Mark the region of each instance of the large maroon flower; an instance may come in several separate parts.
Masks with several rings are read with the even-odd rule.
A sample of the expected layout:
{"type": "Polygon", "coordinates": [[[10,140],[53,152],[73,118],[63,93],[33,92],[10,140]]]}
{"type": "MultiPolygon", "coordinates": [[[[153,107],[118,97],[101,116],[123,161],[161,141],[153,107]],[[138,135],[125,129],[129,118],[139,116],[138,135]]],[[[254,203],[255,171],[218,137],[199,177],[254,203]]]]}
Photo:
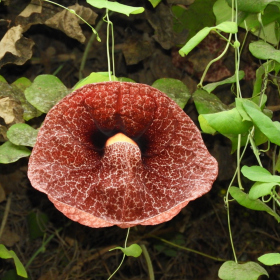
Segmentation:
{"type": "Polygon", "coordinates": [[[64,98],[50,110],[41,128],[29,162],[28,176],[34,188],[45,193],[58,209],[71,219],[87,226],[98,227],[117,225],[124,228],[136,225],[153,225],[167,221],[174,217],[188,202],[197,198],[209,191],[217,175],[217,162],[209,153],[204,144],[199,131],[191,120],[174,101],[155,88],[142,84],[119,82],[105,82],[86,85],[64,98]],[[124,136],[121,140],[110,138],[116,134],[124,136]]]}

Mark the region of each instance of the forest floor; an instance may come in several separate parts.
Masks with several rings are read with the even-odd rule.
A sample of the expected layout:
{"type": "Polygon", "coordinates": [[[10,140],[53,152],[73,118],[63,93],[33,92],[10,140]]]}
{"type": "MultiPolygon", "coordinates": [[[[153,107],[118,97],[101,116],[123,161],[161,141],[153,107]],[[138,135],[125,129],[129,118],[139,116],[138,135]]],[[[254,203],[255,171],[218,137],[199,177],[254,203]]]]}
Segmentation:
{"type": "MultiPolygon", "coordinates": [[[[26,265],[30,263],[28,267],[29,279],[35,280],[76,280],[107,279],[121,262],[122,254],[119,250],[109,251],[114,246],[123,246],[127,230],[114,227],[96,229],[87,227],[69,220],[55,208],[45,195],[33,189],[27,177],[28,159],[22,159],[17,162],[0,166],[0,184],[4,190],[6,199],[0,200],[0,213],[1,221],[6,209],[8,217],[0,242],[15,251],[20,260],[26,265]],[[44,218],[37,236],[32,235],[32,219],[44,218]],[[34,257],[35,253],[41,249],[40,253],[34,257]]],[[[202,197],[190,203],[171,221],[155,226],[138,226],[131,229],[128,244],[133,243],[144,244],[148,250],[154,269],[155,279],[162,280],[218,280],[218,271],[224,260],[234,260],[228,231],[227,216],[223,197],[236,168],[236,155],[231,153],[231,142],[220,135],[202,135],[210,152],[219,162],[219,175],[210,192],[202,197]],[[215,259],[166,244],[158,237],[211,256],[215,259]]],[[[215,55],[206,51],[208,46],[202,46],[184,60],[178,57],[176,44],[163,47],[163,41],[154,39],[155,28],[151,24],[151,18],[154,11],[149,7],[145,7],[148,11],[144,14],[128,17],[113,14],[111,19],[114,23],[116,75],[120,77],[128,77],[138,82],[150,85],[159,78],[173,78],[182,80],[194,93],[205,64],[215,55]]],[[[82,27],[86,40],[85,44],[70,38],[62,32],[40,24],[30,27],[23,35],[35,42],[32,58],[23,65],[7,64],[0,69],[0,74],[10,83],[21,77],[26,77],[32,81],[37,75],[57,73],[57,77],[69,88],[73,87],[79,79],[79,71],[86,44],[92,33],[87,27],[82,27]]],[[[254,261],[265,252],[280,251],[280,239],[279,228],[274,219],[266,213],[247,210],[234,202],[230,204],[231,229],[236,252],[239,262],[254,261]]],[[[106,27],[104,23],[99,30],[101,42],[95,40],[87,56],[86,64],[82,71],[84,77],[93,72],[107,72],[106,35],[106,27]]],[[[113,279],[149,279],[145,258],[141,254],[139,258],[126,258],[122,266],[113,279]]],[[[1,18],[11,20],[11,24],[29,2],[12,0],[10,6],[0,5],[1,18]]],[[[197,114],[193,101],[190,99],[184,110],[198,126],[197,114]]],[[[222,87],[217,94],[228,105],[233,101],[230,92],[230,87],[222,87]]],[[[14,266],[12,261],[0,260],[0,278],[14,266]]],[[[280,279],[280,266],[266,267],[272,280],[280,279]]],[[[249,77],[241,86],[245,96],[251,94],[253,77],[249,77]]],[[[233,53],[229,52],[223,63],[230,73],[233,66],[231,62],[233,53]]],[[[243,65],[253,66],[259,62],[253,62],[247,53],[243,53],[243,65]]],[[[211,70],[207,81],[215,81],[220,68],[211,70]]],[[[263,153],[262,158],[268,167],[271,163],[270,155],[263,153]]],[[[254,157],[248,154],[245,164],[256,164],[254,157]]],[[[0,37],[4,36],[9,26],[1,25],[0,37]]],[[[211,44],[218,39],[214,36],[209,39],[211,44]]],[[[32,120],[31,124],[35,125],[37,120],[32,120]]]]}

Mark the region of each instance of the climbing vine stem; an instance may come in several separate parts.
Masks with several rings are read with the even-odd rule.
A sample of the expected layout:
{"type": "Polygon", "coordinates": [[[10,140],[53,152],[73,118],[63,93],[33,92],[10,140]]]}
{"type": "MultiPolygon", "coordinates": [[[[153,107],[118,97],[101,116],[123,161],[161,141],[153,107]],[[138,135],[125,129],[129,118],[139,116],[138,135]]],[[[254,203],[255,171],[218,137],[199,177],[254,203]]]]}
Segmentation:
{"type": "MultiPolygon", "coordinates": [[[[227,40],[227,44],[225,48],[221,54],[217,57],[210,61],[206,67],[203,73],[200,81],[198,85],[197,86],[198,88],[202,87],[203,82],[206,75],[211,65],[215,62],[219,60],[224,56],[227,51],[229,46],[230,46],[230,42],[231,40],[232,34],[230,34],[228,39],[227,40]]],[[[220,34],[218,31],[217,33],[220,35],[220,34]]]]}
{"type": "Polygon", "coordinates": [[[115,76],[115,72],[114,53],[114,39],[113,24],[110,20],[109,15],[109,11],[110,10],[106,9],[106,14],[103,19],[107,24],[107,33],[106,48],[107,52],[108,70],[109,80],[112,81],[112,73],[114,78],[115,76]],[[110,33],[111,35],[111,56],[110,53],[110,33]],[[111,67],[111,63],[112,65],[112,70],[111,67]]]}
{"type": "MultiPolygon", "coordinates": [[[[111,275],[107,280],[110,280],[116,273],[120,268],[122,265],[125,258],[125,254],[123,254],[123,256],[122,260],[117,268],[111,275]]],[[[124,248],[128,247],[127,246],[127,241],[129,236],[130,228],[128,228],[126,237],[124,245],[124,248]]]]}

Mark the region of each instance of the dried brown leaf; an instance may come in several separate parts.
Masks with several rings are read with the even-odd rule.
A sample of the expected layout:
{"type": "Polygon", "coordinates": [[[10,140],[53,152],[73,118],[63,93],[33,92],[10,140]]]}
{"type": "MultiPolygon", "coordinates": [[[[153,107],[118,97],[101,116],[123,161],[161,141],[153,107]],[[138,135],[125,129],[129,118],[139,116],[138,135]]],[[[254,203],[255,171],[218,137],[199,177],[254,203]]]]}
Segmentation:
{"type": "Polygon", "coordinates": [[[153,51],[153,45],[151,41],[147,36],[143,36],[140,40],[135,38],[130,38],[127,40],[125,42],[122,46],[122,49],[126,62],[127,65],[131,65],[136,64],[142,60],[152,55],[153,51]]]}
{"type": "MultiPolygon", "coordinates": [[[[85,37],[79,24],[84,23],[74,14],[73,14],[66,10],[63,10],[52,17],[45,21],[45,24],[53,28],[58,29],[62,31],[68,36],[72,38],[76,39],[82,43],[84,42],[86,38],[85,37]]],[[[80,4],[76,4],[73,6],[67,7],[70,9],[75,10],[76,13],[89,23],[91,24],[95,24],[95,21],[98,15],[93,11],[89,8],[84,7],[79,5],[80,4]]]]}
{"type": "Polygon", "coordinates": [[[146,15],[149,22],[154,29],[155,31],[155,35],[153,36],[158,43],[165,49],[169,49],[174,46],[174,41],[176,36],[173,30],[173,17],[170,11],[170,7],[162,3],[160,3],[154,11],[146,11],[146,15]]]}
{"type": "Polygon", "coordinates": [[[16,25],[21,25],[25,33],[32,25],[40,24],[44,24],[45,21],[52,17],[57,13],[61,10],[60,9],[54,5],[44,2],[39,1],[41,0],[32,0],[30,4],[26,6],[26,8],[17,16],[15,21],[16,25]]]}
{"type": "Polygon", "coordinates": [[[24,17],[29,17],[34,13],[41,13],[42,11],[42,6],[38,2],[40,1],[31,1],[31,2],[19,15],[19,16],[24,17]]]}
{"type": "Polygon", "coordinates": [[[14,246],[14,244],[20,240],[20,237],[17,233],[13,232],[6,227],[5,227],[2,235],[0,239],[0,243],[5,245],[9,247],[14,246]]]}
{"type": "Polygon", "coordinates": [[[26,38],[22,36],[23,30],[23,28],[19,25],[14,27],[13,27],[8,30],[0,42],[0,68],[4,65],[9,63],[13,63],[19,65],[23,65],[27,60],[31,58],[32,54],[32,48],[34,44],[35,43],[31,40],[26,38]]]}
{"type": "Polygon", "coordinates": [[[23,110],[20,104],[20,103],[9,97],[5,97],[0,99],[0,117],[4,119],[4,121],[7,125],[10,124],[14,123],[23,122],[22,117],[23,114],[23,110]]]}

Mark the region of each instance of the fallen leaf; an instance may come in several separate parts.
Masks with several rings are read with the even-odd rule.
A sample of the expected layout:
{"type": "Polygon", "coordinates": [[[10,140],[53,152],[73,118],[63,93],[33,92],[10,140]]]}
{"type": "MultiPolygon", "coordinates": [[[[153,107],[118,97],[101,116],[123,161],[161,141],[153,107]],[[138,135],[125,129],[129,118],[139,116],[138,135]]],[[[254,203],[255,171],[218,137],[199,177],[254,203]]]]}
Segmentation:
{"type": "Polygon", "coordinates": [[[39,0],[32,0],[30,4],[26,6],[26,8],[17,16],[15,20],[15,24],[18,25],[22,26],[22,27],[25,33],[32,25],[40,24],[44,24],[45,21],[53,16],[60,11],[60,8],[52,4],[46,3],[47,2],[42,2],[39,0]]]}
{"type": "Polygon", "coordinates": [[[140,40],[132,37],[127,39],[122,46],[122,51],[124,55],[126,62],[127,65],[133,65],[138,63],[139,62],[152,55],[153,51],[153,46],[151,41],[149,37],[144,34],[140,40]]]}
{"type": "Polygon", "coordinates": [[[11,63],[19,65],[23,65],[26,61],[30,59],[32,55],[32,48],[34,44],[34,42],[30,39],[25,38],[22,34],[23,30],[22,26],[18,25],[18,26],[13,27],[8,30],[0,42],[0,69],[3,65],[11,63]]]}
{"type": "MultiPolygon", "coordinates": [[[[0,99],[0,117],[4,119],[4,121],[6,124],[10,124],[14,123],[18,119],[18,115],[17,113],[18,111],[21,107],[18,102],[17,102],[13,99],[9,97],[5,97],[0,99]]],[[[22,108],[20,111],[22,110],[23,112],[22,108]]]]}
{"type": "MultiPolygon", "coordinates": [[[[63,10],[52,17],[45,21],[45,24],[51,27],[62,31],[68,36],[72,38],[76,39],[82,43],[85,42],[85,37],[79,24],[83,23],[76,15],[66,10],[63,10]]],[[[91,24],[95,24],[95,21],[98,15],[93,11],[89,8],[84,7],[79,5],[80,4],[76,4],[67,8],[74,10],[74,11],[81,17],[86,21],[91,24]]]]}
{"type": "Polygon", "coordinates": [[[38,0],[36,1],[31,1],[31,3],[18,15],[24,17],[29,17],[34,13],[41,13],[42,11],[42,7],[39,2],[38,0]]]}
{"type": "MultiPolygon", "coordinates": [[[[61,8],[49,3],[43,2],[43,3],[39,0],[32,0],[30,4],[18,15],[15,21],[17,25],[21,25],[25,33],[32,25],[40,24],[44,24],[50,27],[60,30],[70,37],[78,40],[83,43],[85,40],[80,24],[85,22],[81,20],[74,14],[65,9],[61,9],[61,8]]],[[[94,25],[96,19],[98,15],[92,10],[80,5],[76,4],[67,8],[73,10],[81,17],[90,24],[94,25]]]]}
{"type": "MultiPolygon", "coordinates": [[[[146,15],[147,19],[155,31],[154,39],[165,49],[169,49],[175,45],[177,44],[176,40],[178,36],[180,34],[176,34],[173,30],[173,18],[171,10],[170,12],[170,7],[166,5],[161,2],[154,11],[146,11],[146,15]]],[[[182,38],[182,36],[179,36],[180,37],[182,38]]],[[[184,39],[185,40],[186,36],[184,39]]]]}
{"type": "Polygon", "coordinates": [[[20,236],[17,233],[13,232],[6,227],[5,227],[0,239],[0,243],[3,244],[8,247],[14,246],[14,244],[20,240],[20,236]]]}

